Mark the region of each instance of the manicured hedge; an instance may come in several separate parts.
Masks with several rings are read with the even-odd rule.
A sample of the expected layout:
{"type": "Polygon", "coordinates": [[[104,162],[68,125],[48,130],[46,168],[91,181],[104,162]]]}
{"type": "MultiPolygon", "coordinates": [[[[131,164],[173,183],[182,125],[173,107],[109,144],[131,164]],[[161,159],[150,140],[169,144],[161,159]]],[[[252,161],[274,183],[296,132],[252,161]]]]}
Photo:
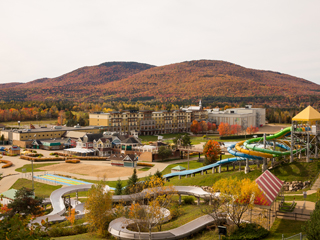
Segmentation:
{"type": "Polygon", "coordinates": [[[153,164],[147,163],[139,162],[138,161],[137,166],[143,166],[152,167],[155,165],[153,164]]]}
{"type": "Polygon", "coordinates": [[[254,135],[256,135],[258,137],[262,137],[263,135],[264,134],[249,134],[251,135],[247,134],[249,135],[240,135],[224,136],[220,136],[220,140],[224,140],[235,139],[242,139],[246,137],[248,139],[253,138],[254,135]]]}
{"type": "Polygon", "coordinates": [[[39,158],[26,156],[20,156],[21,159],[27,160],[31,161],[32,160],[36,162],[45,161],[52,161],[65,160],[65,157],[56,157],[52,158],[46,157],[39,158]]]}
{"type": "Polygon", "coordinates": [[[65,160],[66,163],[80,163],[80,160],[78,159],[68,159],[70,160],[65,160]]]}
{"type": "Polygon", "coordinates": [[[7,160],[0,160],[0,163],[4,163],[6,164],[1,167],[3,168],[7,168],[11,166],[12,166],[12,162],[7,160]]]}

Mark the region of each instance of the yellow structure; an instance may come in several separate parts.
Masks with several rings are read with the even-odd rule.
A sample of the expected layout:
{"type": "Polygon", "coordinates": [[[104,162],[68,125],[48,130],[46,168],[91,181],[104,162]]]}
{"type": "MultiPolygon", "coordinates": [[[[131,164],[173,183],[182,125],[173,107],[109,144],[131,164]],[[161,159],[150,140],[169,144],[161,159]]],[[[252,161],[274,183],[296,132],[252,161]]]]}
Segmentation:
{"type": "Polygon", "coordinates": [[[315,121],[320,120],[320,113],[312,107],[310,106],[309,106],[306,108],[295,116],[295,117],[292,118],[292,121],[315,121]]]}

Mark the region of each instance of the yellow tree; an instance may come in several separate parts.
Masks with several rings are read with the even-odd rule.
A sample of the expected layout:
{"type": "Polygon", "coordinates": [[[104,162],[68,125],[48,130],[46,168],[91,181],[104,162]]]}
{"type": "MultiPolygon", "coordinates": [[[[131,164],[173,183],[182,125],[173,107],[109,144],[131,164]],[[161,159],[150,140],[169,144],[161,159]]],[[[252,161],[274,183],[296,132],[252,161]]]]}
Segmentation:
{"type": "Polygon", "coordinates": [[[128,216],[130,220],[134,222],[139,232],[145,231],[149,231],[149,239],[151,240],[151,233],[153,228],[158,226],[161,231],[161,226],[165,221],[169,215],[166,209],[169,208],[173,200],[173,196],[176,192],[173,186],[164,186],[163,179],[155,176],[152,176],[149,181],[145,183],[144,189],[142,192],[133,195],[133,202],[130,207],[128,216]]]}
{"type": "Polygon", "coordinates": [[[212,188],[214,192],[221,192],[219,197],[221,201],[227,203],[223,205],[224,210],[228,215],[233,222],[238,226],[240,225],[242,219],[245,212],[253,207],[255,199],[259,199],[260,203],[265,203],[264,197],[258,186],[255,181],[248,179],[227,178],[223,178],[218,181],[214,184],[212,188]]]}
{"type": "Polygon", "coordinates": [[[113,218],[111,208],[112,210],[112,195],[110,191],[106,191],[106,184],[100,183],[96,185],[92,185],[91,189],[88,192],[88,196],[87,200],[85,204],[86,213],[85,215],[86,219],[89,223],[89,225],[92,231],[96,231],[98,235],[103,236],[107,233],[108,225],[113,218]]]}

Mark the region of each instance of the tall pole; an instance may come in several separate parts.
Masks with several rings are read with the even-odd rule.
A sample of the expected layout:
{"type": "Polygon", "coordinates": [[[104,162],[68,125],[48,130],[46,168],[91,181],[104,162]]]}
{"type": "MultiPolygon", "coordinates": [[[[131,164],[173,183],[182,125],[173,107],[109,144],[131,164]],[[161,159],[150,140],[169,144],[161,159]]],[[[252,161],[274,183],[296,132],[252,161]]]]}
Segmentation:
{"type": "Polygon", "coordinates": [[[293,161],[293,154],[294,140],[294,132],[293,134],[294,130],[294,124],[296,123],[292,122],[291,133],[291,139],[290,154],[290,163],[294,162],[293,161]]]}
{"type": "Polygon", "coordinates": [[[188,171],[189,169],[189,148],[187,152],[188,165],[188,171]]]}
{"type": "Polygon", "coordinates": [[[33,160],[31,160],[32,165],[31,163],[32,167],[32,189],[34,192],[34,177],[33,164],[33,160]]]}

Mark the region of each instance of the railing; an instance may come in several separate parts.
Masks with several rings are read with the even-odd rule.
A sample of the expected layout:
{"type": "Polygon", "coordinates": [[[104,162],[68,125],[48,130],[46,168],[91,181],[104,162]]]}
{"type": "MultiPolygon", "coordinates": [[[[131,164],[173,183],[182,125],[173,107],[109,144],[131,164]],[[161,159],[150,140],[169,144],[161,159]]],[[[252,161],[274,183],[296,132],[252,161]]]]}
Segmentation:
{"type": "Polygon", "coordinates": [[[284,212],[276,211],[275,214],[276,217],[293,218],[295,220],[308,220],[310,219],[310,215],[309,214],[305,214],[292,212],[284,212]]]}
{"type": "Polygon", "coordinates": [[[284,236],[282,233],[282,240],[289,240],[289,239],[293,240],[297,239],[295,240],[301,240],[306,239],[306,235],[303,235],[300,231],[300,233],[287,238],[284,238],[284,236]]]}

